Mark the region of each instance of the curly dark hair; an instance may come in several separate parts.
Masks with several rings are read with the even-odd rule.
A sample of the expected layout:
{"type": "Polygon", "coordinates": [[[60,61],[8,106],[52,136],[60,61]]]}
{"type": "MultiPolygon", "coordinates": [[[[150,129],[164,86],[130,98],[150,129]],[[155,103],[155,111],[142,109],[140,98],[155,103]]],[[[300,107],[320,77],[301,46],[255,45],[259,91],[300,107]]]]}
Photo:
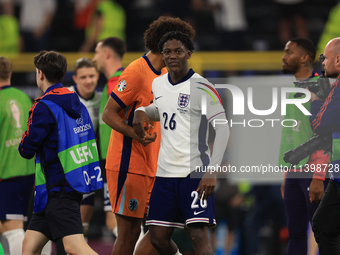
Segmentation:
{"type": "Polygon", "coordinates": [[[188,35],[183,33],[179,31],[172,31],[167,33],[161,38],[161,39],[158,45],[159,52],[161,52],[163,51],[163,47],[166,42],[170,40],[175,39],[181,42],[189,51],[193,52],[194,50],[194,45],[192,41],[188,36],[188,35]]]}
{"type": "Polygon", "coordinates": [[[167,32],[176,31],[176,30],[181,32],[187,35],[192,40],[196,32],[195,31],[190,24],[178,18],[169,17],[163,16],[162,16],[150,24],[148,29],[144,32],[144,35],[145,47],[155,54],[160,52],[158,46],[159,42],[163,35],[167,33],[167,32]]]}

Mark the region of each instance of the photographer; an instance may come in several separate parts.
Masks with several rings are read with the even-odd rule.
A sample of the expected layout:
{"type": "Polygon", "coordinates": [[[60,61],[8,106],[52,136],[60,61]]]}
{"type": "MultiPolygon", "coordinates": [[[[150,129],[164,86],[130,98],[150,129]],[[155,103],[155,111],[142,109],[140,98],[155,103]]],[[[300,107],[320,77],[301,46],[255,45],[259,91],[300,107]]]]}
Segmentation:
{"type": "MultiPolygon", "coordinates": [[[[329,161],[329,155],[325,154],[323,150],[318,150],[308,157],[298,162],[295,167],[286,175],[281,187],[281,193],[285,206],[287,218],[287,225],[289,233],[289,240],[287,250],[287,255],[307,255],[307,229],[318,206],[321,198],[327,185],[327,180],[325,181],[326,171],[322,172],[310,172],[308,166],[311,164],[327,164],[329,161]]],[[[313,69],[312,64],[316,55],[316,50],[313,42],[306,38],[295,38],[287,42],[284,50],[285,52],[282,58],[282,74],[292,73],[298,81],[314,81],[318,80],[319,76],[313,69]]],[[[294,105],[287,105],[285,119],[295,119],[298,123],[298,127],[283,127],[280,149],[279,165],[290,167],[284,160],[283,154],[308,140],[313,136],[309,121],[309,116],[305,115],[294,105]]],[[[293,99],[298,94],[292,93],[288,97],[293,99]]],[[[310,110],[310,103],[308,102],[303,105],[310,110]]]]}
{"type": "Polygon", "coordinates": [[[338,86],[340,78],[340,37],[330,40],[325,48],[324,55],[325,59],[322,64],[325,69],[325,76],[337,79],[330,88],[328,96],[324,102],[317,96],[311,92],[311,110],[312,116],[310,117],[311,127],[316,134],[323,134],[331,132],[333,137],[332,162],[329,168],[330,181],[319,206],[313,218],[313,229],[315,238],[318,243],[320,255],[340,254],[340,175],[339,171],[340,157],[339,149],[340,127],[340,86],[338,86]]]}

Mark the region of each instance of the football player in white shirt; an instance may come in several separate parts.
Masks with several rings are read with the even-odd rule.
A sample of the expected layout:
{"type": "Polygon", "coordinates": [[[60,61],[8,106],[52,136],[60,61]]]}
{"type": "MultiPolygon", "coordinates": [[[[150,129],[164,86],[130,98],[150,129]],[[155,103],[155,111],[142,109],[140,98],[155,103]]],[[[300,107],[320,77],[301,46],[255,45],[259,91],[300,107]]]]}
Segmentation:
{"type": "Polygon", "coordinates": [[[161,124],[161,144],[158,161],[158,165],[155,184],[151,195],[146,223],[149,227],[151,242],[160,255],[169,255],[180,254],[177,247],[170,239],[175,228],[182,228],[186,225],[189,231],[193,246],[196,254],[206,254],[213,255],[213,251],[209,242],[208,233],[208,227],[215,225],[214,212],[214,200],[213,193],[217,177],[209,171],[205,172],[209,167],[219,165],[224,154],[229,136],[229,128],[227,124],[219,125],[214,125],[217,118],[219,123],[227,123],[224,109],[217,92],[212,84],[188,67],[188,61],[194,49],[192,41],[184,34],[178,31],[173,31],[164,35],[159,43],[159,47],[166,65],[169,69],[169,73],[154,79],[152,87],[154,99],[152,104],[146,107],[141,107],[136,110],[133,123],[135,131],[142,139],[145,135],[146,131],[151,124],[150,120],[159,120],[161,124]],[[213,148],[212,159],[207,144],[207,131],[209,123],[213,124],[216,133],[213,148]],[[202,98],[206,98],[208,104],[202,102],[202,98]]]}

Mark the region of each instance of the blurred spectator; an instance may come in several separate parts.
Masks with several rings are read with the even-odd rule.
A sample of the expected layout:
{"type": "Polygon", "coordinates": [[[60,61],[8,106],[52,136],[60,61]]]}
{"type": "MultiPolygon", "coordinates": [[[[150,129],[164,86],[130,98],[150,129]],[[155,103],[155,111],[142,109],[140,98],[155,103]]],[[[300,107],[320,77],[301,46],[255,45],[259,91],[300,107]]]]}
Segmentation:
{"type": "Polygon", "coordinates": [[[125,41],[125,24],[126,26],[125,10],[119,4],[112,0],[99,0],[96,9],[96,13],[93,18],[91,22],[86,30],[86,40],[82,46],[81,45],[80,51],[85,52],[93,51],[96,43],[101,40],[108,37],[117,37],[125,41]]]}
{"type": "Polygon", "coordinates": [[[50,26],[54,16],[56,9],[56,0],[21,0],[20,11],[20,28],[23,41],[23,52],[36,52],[49,49],[48,39],[50,26]]]}
{"type": "Polygon", "coordinates": [[[18,22],[15,16],[14,15],[14,6],[12,0],[0,0],[0,39],[1,37],[0,44],[0,53],[17,53],[19,50],[20,41],[19,26],[18,22]]]}
{"type": "Polygon", "coordinates": [[[159,4],[163,13],[162,14],[162,15],[174,17],[178,17],[182,20],[187,22],[195,29],[194,9],[196,12],[197,10],[195,7],[196,3],[194,3],[198,0],[175,0],[170,1],[166,0],[162,0],[159,4]]]}
{"type": "Polygon", "coordinates": [[[208,0],[205,5],[203,0],[194,0],[195,8],[205,8],[212,11],[213,13],[216,28],[218,33],[219,44],[219,50],[245,50],[245,43],[244,41],[245,31],[247,28],[247,24],[244,7],[243,0],[208,0]]]}
{"type": "Polygon", "coordinates": [[[279,39],[283,47],[292,37],[299,37],[308,38],[309,34],[307,28],[306,22],[303,14],[304,4],[303,5],[304,0],[275,0],[277,7],[279,11],[280,18],[279,23],[279,39]],[[295,33],[292,33],[293,26],[295,29],[295,33]]]}
{"type": "Polygon", "coordinates": [[[323,31],[320,37],[317,47],[318,51],[323,52],[327,43],[332,39],[340,36],[340,1],[338,4],[331,9],[326,23],[323,31]]]}
{"type": "Polygon", "coordinates": [[[74,26],[75,11],[78,1],[72,0],[55,0],[57,5],[55,13],[53,20],[51,24],[50,37],[50,48],[54,50],[62,52],[73,51],[77,51],[84,40],[84,36],[80,37],[77,30],[74,26]]]}
{"type": "Polygon", "coordinates": [[[96,7],[98,0],[74,0],[74,15],[73,19],[74,37],[74,43],[76,47],[75,51],[77,51],[85,41],[85,35],[86,29],[89,25],[93,17],[96,7]]]}

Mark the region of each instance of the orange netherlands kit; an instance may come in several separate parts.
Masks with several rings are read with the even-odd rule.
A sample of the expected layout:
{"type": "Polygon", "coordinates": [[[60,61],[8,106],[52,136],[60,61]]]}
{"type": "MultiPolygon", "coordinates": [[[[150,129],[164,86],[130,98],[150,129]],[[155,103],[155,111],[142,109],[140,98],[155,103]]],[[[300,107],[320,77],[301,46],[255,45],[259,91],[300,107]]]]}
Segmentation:
{"type": "MultiPolygon", "coordinates": [[[[160,126],[159,122],[152,122],[154,129],[150,130],[150,134],[156,131],[157,135],[156,141],[146,146],[141,145],[139,142],[112,129],[106,162],[106,171],[113,171],[137,174],[152,177],[156,176],[158,154],[160,145],[160,126]]],[[[147,106],[153,101],[152,88],[152,83],[155,78],[168,72],[165,67],[160,72],[154,69],[147,57],[144,54],[142,57],[132,62],[124,71],[120,76],[118,83],[111,93],[111,97],[124,109],[119,113],[122,118],[128,125],[132,126],[132,123],[135,109],[142,106],[147,106]]]]}

